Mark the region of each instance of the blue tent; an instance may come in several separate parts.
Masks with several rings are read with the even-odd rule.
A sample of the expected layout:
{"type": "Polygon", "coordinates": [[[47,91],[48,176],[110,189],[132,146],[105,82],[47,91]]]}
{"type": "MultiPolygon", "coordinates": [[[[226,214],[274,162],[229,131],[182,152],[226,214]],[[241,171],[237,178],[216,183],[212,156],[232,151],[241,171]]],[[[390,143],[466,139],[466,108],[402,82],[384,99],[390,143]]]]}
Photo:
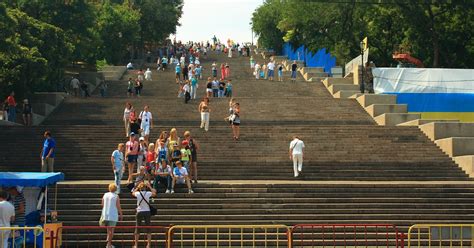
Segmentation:
{"type": "Polygon", "coordinates": [[[60,181],[64,180],[64,173],[48,173],[26,172],[0,172],[0,187],[11,187],[15,186],[30,187],[43,187],[54,184],[60,181]]]}

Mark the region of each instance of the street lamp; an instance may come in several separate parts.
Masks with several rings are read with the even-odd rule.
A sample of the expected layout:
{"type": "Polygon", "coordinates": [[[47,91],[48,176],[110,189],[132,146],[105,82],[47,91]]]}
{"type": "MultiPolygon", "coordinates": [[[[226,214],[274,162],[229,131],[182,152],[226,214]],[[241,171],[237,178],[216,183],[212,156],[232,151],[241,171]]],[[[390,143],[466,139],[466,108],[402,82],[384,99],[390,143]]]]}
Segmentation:
{"type": "Polygon", "coordinates": [[[254,43],[254,39],[253,41],[254,37],[253,32],[253,26],[252,28],[253,22],[250,22],[249,24],[251,27],[251,36],[252,34],[251,40],[251,44],[253,47],[254,43]]]}
{"type": "Polygon", "coordinates": [[[360,84],[360,91],[363,95],[365,91],[364,78],[364,54],[365,44],[362,40],[360,43],[361,59],[361,80],[359,84],[360,84]]]}

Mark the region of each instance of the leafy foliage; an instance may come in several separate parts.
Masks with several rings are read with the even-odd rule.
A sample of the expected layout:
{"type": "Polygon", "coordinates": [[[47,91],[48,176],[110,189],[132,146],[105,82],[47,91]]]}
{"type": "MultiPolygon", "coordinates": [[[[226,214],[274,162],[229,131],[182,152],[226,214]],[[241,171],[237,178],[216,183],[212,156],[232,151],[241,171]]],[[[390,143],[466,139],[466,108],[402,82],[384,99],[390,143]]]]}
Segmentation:
{"type": "Polygon", "coordinates": [[[99,1],[79,0],[67,0],[63,1],[47,0],[5,0],[0,3],[0,67],[0,97],[4,96],[14,89],[19,97],[24,93],[41,90],[46,91],[56,89],[56,83],[63,80],[64,68],[77,62],[85,62],[94,66],[97,61],[106,61],[112,64],[119,64],[129,59],[130,51],[142,49],[146,45],[159,43],[168,37],[170,33],[174,33],[182,12],[183,0],[103,0],[99,1]]]}
{"type": "Polygon", "coordinates": [[[377,64],[386,66],[397,63],[392,59],[392,54],[397,47],[401,46],[409,49],[412,54],[422,60],[426,66],[472,68],[474,64],[474,41],[473,37],[474,29],[474,5],[468,1],[445,1],[441,0],[425,1],[366,0],[362,1],[356,0],[332,1],[319,0],[313,1],[283,0],[268,0],[253,13],[253,28],[259,37],[259,44],[267,48],[280,48],[283,41],[288,41],[297,46],[302,44],[314,51],[324,47],[336,55],[340,65],[360,53],[359,43],[364,37],[368,37],[371,50],[371,57],[377,64]]]}

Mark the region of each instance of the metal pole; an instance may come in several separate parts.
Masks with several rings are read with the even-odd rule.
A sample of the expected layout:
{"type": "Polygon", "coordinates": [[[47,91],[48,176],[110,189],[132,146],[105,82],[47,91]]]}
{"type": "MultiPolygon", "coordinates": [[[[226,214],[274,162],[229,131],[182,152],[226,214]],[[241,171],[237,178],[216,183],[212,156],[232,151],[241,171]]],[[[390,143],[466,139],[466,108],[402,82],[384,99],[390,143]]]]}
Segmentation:
{"type": "Polygon", "coordinates": [[[48,196],[48,186],[46,186],[45,193],[45,198],[44,213],[44,224],[48,223],[47,222],[47,212],[48,196]]]}
{"type": "Polygon", "coordinates": [[[365,90],[364,79],[364,47],[362,41],[360,46],[361,48],[361,73],[360,90],[363,95],[365,90]]]}

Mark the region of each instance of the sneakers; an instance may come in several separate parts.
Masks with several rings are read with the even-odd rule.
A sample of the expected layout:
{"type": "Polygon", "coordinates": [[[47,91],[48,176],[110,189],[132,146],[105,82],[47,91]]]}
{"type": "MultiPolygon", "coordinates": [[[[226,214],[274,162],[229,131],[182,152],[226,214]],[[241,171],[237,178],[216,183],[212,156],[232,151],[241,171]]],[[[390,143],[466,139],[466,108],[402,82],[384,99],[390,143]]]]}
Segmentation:
{"type": "Polygon", "coordinates": [[[170,192],[170,190],[166,190],[165,194],[169,194],[170,192]]]}
{"type": "Polygon", "coordinates": [[[191,194],[193,194],[195,192],[191,189],[189,189],[188,193],[191,194]]]}
{"type": "Polygon", "coordinates": [[[174,190],[172,189],[170,193],[173,194],[174,194],[174,190]]]}

